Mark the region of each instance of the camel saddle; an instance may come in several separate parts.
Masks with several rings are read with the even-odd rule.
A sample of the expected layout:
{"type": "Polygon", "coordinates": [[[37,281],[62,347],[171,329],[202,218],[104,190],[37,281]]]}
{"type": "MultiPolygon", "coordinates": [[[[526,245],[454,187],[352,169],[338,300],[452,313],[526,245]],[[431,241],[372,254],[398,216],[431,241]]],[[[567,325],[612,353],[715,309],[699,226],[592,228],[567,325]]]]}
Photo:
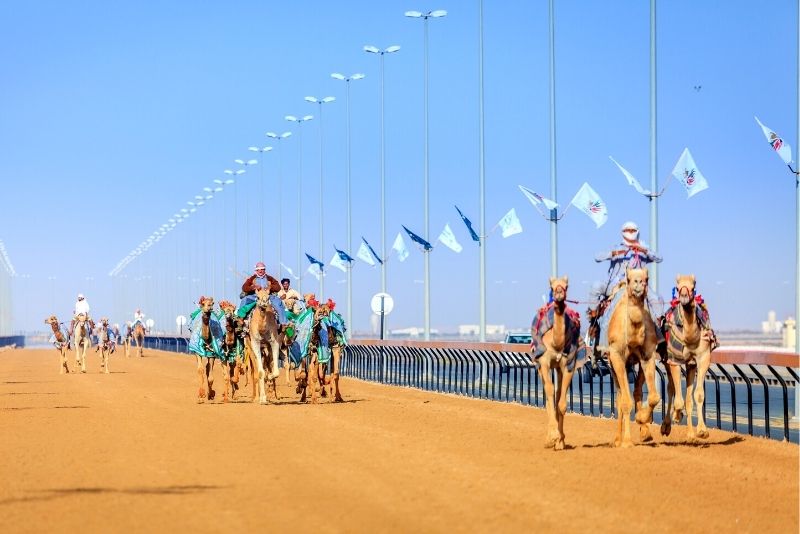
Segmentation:
{"type": "MultiPolygon", "coordinates": [[[[670,364],[685,364],[687,363],[683,354],[684,346],[684,328],[683,319],[679,309],[680,303],[678,298],[673,298],[664,319],[664,331],[667,348],[667,357],[670,364]]],[[[698,325],[702,332],[702,336],[706,337],[710,342],[712,351],[718,347],[717,338],[710,324],[710,316],[702,296],[697,294],[695,297],[696,309],[696,317],[698,325]]]]}
{"type": "MultiPolygon", "coordinates": [[[[573,370],[577,361],[585,357],[585,346],[580,335],[580,314],[567,306],[564,311],[565,333],[565,345],[563,354],[567,355],[567,366],[569,370],[573,370]]],[[[544,334],[553,328],[555,311],[555,302],[550,302],[539,309],[532,322],[531,351],[535,360],[545,354],[546,348],[543,339],[544,334]]]]}

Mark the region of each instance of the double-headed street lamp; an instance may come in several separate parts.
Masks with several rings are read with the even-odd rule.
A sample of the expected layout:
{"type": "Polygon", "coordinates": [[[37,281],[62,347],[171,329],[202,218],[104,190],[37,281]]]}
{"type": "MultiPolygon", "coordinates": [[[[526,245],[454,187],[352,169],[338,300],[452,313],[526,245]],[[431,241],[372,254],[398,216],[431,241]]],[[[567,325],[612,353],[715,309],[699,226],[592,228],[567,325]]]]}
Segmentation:
{"type": "Polygon", "coordinates": [[[401,47],[397,45],[393,45],[384,49],[380,49],[371,45],[367,45],[363,47],[366,52],[379,55],[380,59],[380,165],[381,187],[381,254],[382,258],[381,269],[381,291],[386,293],[386,243],[385,228],[386,224],[385,207],[385,137],[384,86],[384,55],[399,51],[401,47]]]}
{"type": "MultiPolygon", "coordinates": [[[[278,247],[278,264],[276,273],[280,273],[282,258],[282,224],[283,220],[282,213],[282,149],[279,150],[278,175],[278,247]]],[[[279,142],[279,148],[281,145],[280,141],[291,136],[291,132],[287,131],[280,134],[273,132],[267,132],[266,136],[279,142]]]]}
{"type": "MultiPolygon", "coordinates": [[[[324,175],[323,170],[324,166],[323,151],[323,128],[322,105],[335,101],[335,97],[329,96],[319,99],[312,96],[306,96],[305,100],[310,103],[319,105],[319,128],[320,150],[320,199],[319,197],[320,211],[319,246],[320,261],[324,261],[324,194],[323,189],[324,175]]],[[[321,273],[319,280],[319,300],[322,301],[324,294],[324,273],[321,273]]]]}
{"type": "Polygon", "coordinates": [[[301,272],[302,235],[301,231],[302,227],[302,186],[303,168],[302,163],[303,159],[302,138],[302,124],[313,119],[313,115],[306,115],[299,118],[292,115],[286,115],[285,120],[297,123],[298,127],[299,147],[299,171],[297,183],[298,191],[297,220],[297,274],[299,278],[298,283],[299,290],[302,295],[302,277],[301,272]]]}
{"type": "MultiPolygon", "coordinates": [[[[348,254],[352,254],[351,200],[351,143],[350,110],[350,82],[353,80],[359,80],[365,78],[365,74],[357,73],[348,77],[338,73],[331,73],[332,78],[346,82],[346,105],[347,125],[346,129],[347,173],[346,198],[347,208],[347,246],[348,254]]],[[[346,323],[352,325],[352,265],[348,267],[347,276],[347,314],[346,323]]]]}
{"type": "MultiPolygon", "coordinates": [[[[430,242],[429,227],[429,138],[428,115],[428,22],[429,18],[439,18],[448,15],[446,10],[437,10],[424,13],[417,11],[408,11],[404,13],[406,17],[422,19],[424,28],[424,223],[424,239],[430,242]]],[[[430,255],[425,253],[424,258],[424,340],[430,340],[430,255]]]]}

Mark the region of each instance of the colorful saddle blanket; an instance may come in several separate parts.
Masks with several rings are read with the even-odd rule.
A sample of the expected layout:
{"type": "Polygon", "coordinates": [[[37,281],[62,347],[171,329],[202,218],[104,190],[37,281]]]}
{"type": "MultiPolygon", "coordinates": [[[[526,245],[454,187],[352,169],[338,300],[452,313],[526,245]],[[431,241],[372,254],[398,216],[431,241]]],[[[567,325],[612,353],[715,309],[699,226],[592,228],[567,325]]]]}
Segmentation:
{"type": "Polygon", "coordinates": [[[308,308],[294,318],[295,326],[295,335],[293,343],[289,348],[289,355],[293,362],[297,365],[306,357],[308,350],[308,346],[310,342],[314,319],[314,309],[308,308]]]}
{"type": "MultiPolygon", "coordinates": [[[[665,317],[665,336],[667,344],[667,353],[669,362],[675,364],[683,364],[687,363],[684,354],[684,325],[682,315],[679,310],[680,304],[679,299],[675,298],[670,302],[670,307],[665,317]]],[[[711,346],[712,352],[718,345],[715,334],[710,325],[710,316],[702,296],[697,294],[695,297],[696,309],[696,317],[699,328],[704,331],[702,335],[708,336],[711,346]]]]}
{"type": "MultiPolygon", "coordinates": [[[[586,350],[583,340],[580,335],[580,316],[578,312],[566,306],[564,315],[565,327],[565,345],[563,353],[567,358],[567,367],[571,372],[575,367],[577,361],[584,358],[586,350]]],[[[551,302],[541,307],[533,320],[531,329],[532,335],[532,351],[534,359],[541,357],[546,352],[546,347],[543,341],[544,334],[553,328],[555,311],[555,304],[551,302]]]]}
{"type": "Polygon", "coordinates": [[[223,330],[218,318],[212,312],[209,319],[209,327],[211,331],[211,347],[209,347],[201,340],[202,322],[202,314],[199,309],[191,314],[191,322],[189,328],[191,332],[188,348],[190,353],[204,357],[212,357],[220,359],[224,359],[223,353],[221,348],[223,335],[223,330]]]}

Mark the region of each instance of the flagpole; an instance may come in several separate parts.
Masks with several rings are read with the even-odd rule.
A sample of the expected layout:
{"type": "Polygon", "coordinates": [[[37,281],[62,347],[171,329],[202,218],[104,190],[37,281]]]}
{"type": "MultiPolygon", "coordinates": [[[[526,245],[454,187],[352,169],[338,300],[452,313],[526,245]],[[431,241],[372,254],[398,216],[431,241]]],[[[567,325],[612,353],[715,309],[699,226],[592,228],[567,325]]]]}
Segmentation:
{"type": "MultiPolygon", "coordinates": [[[[658,191],[657,182],[657,86],[656,43],[656,0],[651,0],[650,5],[650,165],[651,191],[654,193],[658,191]]],[[[656,196],[650,196],[650,246],[652,250],[658,251],[658,201],[656,196]]],[[[651,266],[650,286],[657,296],[659,295],[658,264],[654,262],[651,266]]]]}
{"type": "MultiPolygon", "coordinates": [[[[550,132],[550,180],[551,198],[557,203],[556,154],[556,120],[555,99],[556,95],[555,90],[555,62],[554,19],[554,0],[549,0],[549,68],[550,132]]],[[[550,227],[551,241],[551,276],[558,277],[558,255],[557,208],[550,211],[551,229],[550,227]]]]}
{"type": "Polygon", "coordinates": [[[486,259],[485,250],[486,246],[485,217],[485,155],[484,150],[485,146],[484,139],[484,74],[483,39],[483,1],[479,0],[479,120],[479,182],[480,216],[479,265],[480,305],[479,342],[486,342],[486,259]]]}
{"type": "MultiPolygon", "coordinates": [[[[796,273],[795,317],[795,352],[800,353],[800,175],[795,172],[796,204],[796,263],[795,267],[796,273]]],[[[800,0],[797,1],[797,47],[796,51],[797,65],[796,75],[797,105],[796,112],[797,112],[796,135],[795,140],[796,146],[796,150],[800,150],[800,0]]],[[[795,417],[800,417],[798,410],[800,406],[799,394],[795,394],[796,404],[795,417]]]]}

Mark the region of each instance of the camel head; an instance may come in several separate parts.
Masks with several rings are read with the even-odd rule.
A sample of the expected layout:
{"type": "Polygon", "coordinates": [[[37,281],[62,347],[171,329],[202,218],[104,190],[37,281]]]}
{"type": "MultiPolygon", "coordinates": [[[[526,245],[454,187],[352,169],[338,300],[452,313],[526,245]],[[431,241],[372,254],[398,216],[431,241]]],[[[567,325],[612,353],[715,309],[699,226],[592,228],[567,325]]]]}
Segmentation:
{"type": "Polygon", "coordinates": [[[264,288],[257,289],[255,294],[257,298],[257,306],[263,309],[268,307],[270,304],[269,297],[270,293],[268,288],[264,288]]]}
{"type": "Polygon", "coordinates": [[[220,309],[222,310],[226,317],[231,317],[235,313],[236,307],[234,304],[226,300],[222,300],[219,304],[220,309]]]}
{"type": "Polygon", "coordinates": [[[676,278],[676,289],[681,305],[686,306],[691,302],[695,295],[696,280],[694,275],[682,275],[678,274],[676,278]]]}
{"type": "Polygon", "coordinates": [[[549,281],[553,300],[557,303],[563,303],[566,298],[568,286],[568,276],[563,276],[562,278],[550,277],[549,281]]]}
{"type": "Polygon", "coordinates": [[[213,297],[201,296],[198,303],[202,312],[202,313],[206,314],[210,313],[213,309],[214,305],[214,301],[213,297]]]}
{"type": "Polygon", "coordinates": [[[87,318],[87,317],[85,313],[79,313],[77,316],[77,318],[78,322],[82,323],[86,322],[87,318]]]}
{"type": "Polygon", "coordinates": [[[56,325],[58,324],[58,320],[56,316],[54,315],[52,315],[48,318],[44,320],[45,324],[56,325]]]}
{"type": "Polygon", "coordinates": [[[108,326],[109,319],[106,317],[101,317],[100,321],[101,325],[102,325],[106,327],[108,326]]]}
{"type": "Polygon", "coordinates": [[[634,269],[628,268],[626,271],[626,279],[628,295],[636,297],[638,299],[642,299],[646,296],[648,284],[648,273],[647,269],[634,269]]]}

